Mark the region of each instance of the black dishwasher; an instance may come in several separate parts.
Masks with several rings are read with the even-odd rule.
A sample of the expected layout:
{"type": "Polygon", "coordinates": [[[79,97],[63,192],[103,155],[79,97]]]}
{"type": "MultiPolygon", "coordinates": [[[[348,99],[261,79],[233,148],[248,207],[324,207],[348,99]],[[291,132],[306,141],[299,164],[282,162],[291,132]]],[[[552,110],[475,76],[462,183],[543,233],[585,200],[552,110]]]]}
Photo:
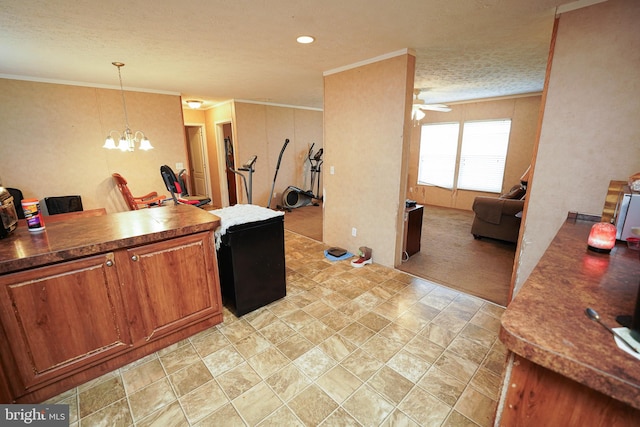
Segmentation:
{"type": "Polygon", "coordinates": [[[217,252],[218,263],[223,303],[228,308],[238,317],[284,297],[286,293],[286,280],[284,246],[284,216],[278,216],[269,219],[230,226],[222,237],[220,247],[217,252]]]}

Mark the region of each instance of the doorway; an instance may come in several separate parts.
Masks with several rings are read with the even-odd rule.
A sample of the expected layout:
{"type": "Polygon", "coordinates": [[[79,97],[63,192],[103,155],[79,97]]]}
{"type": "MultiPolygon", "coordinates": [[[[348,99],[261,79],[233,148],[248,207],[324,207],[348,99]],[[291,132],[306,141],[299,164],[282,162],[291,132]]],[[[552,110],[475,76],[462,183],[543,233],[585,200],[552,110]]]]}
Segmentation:
{"type": "Polygon", "coordinates": [[[206,145],[204,127],[203,125],[185,125],[185,132],[187,143],[187,149],[189,160],[189,167],[186,184],[188,193],[193,196],[211,197],[208,169],[206,161],[206,145]]]}

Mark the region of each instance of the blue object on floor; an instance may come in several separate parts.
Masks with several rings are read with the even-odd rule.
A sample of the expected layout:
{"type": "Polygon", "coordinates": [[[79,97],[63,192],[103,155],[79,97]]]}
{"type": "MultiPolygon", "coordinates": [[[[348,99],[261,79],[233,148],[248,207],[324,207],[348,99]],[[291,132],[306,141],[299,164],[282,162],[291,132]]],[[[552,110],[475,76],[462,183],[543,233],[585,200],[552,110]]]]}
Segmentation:
{"type": "Polygon", "coordinates": [[[343,255],[340,257],[335,257],[329,254],[327,249],[324,252],[326,258],[331,261],[337,261],[347,259],[353,257],[353,254],[349,252],[347,252],[343,255]]]}

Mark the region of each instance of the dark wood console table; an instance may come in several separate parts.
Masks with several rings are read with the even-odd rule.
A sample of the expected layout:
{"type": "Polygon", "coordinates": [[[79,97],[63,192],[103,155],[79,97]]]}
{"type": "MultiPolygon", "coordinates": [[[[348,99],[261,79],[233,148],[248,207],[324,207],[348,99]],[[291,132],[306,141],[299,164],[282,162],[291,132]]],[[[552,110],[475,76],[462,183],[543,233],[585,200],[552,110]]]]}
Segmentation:
{"type": "Polygon", "coordinates": [[[423,211],[424,213],[423,205],[417,205],[413,207],[405,208],[404,233],[404,240],[403,251],[407,253],[407,258],[420,251],[421,232],[423,219],[423,211]]]}

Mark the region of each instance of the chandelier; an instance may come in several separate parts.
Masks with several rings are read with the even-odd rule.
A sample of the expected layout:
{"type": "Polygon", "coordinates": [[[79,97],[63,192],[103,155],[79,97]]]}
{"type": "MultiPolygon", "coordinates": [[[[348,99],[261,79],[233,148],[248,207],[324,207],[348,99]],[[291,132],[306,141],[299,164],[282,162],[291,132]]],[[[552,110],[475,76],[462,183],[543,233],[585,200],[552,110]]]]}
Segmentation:
{"type": "Polygon", "coordinates": [[[118,68],[118,72],[123,105],[125,122],[126,128],[122,134],[116,130],[112,130],[107,137],[103,146],[103,148],[110,149],[118,149],[124,152],[127,151],[134,151],[137,142],[140,150],[148,150],[153,149],[153,147],[142,131],[131,132],[129,124],[127,110],[125,99],[125,94],[123,88],[121,73],[121,68],[126,64],[119,62],[112,62],[112,64],[118,68]],[[113,137],[114,133],[116,135],[119,141],[117,146],[113,137]]]}

